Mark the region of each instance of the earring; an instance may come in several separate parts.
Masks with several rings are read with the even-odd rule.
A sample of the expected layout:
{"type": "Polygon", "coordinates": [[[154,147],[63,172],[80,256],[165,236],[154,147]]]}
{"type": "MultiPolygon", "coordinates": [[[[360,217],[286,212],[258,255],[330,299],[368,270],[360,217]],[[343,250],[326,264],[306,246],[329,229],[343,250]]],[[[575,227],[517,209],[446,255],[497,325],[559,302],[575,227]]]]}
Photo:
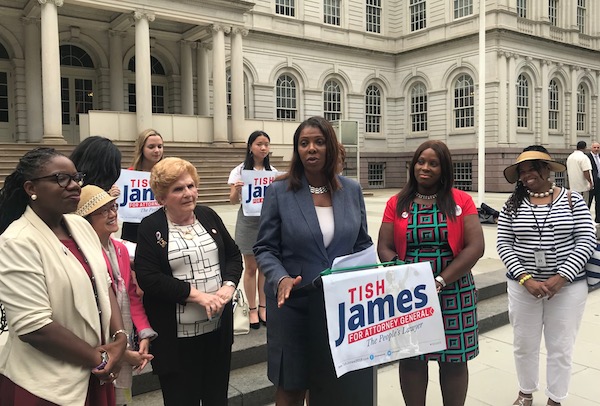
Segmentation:
{"type": "Polygon", "coordinates": [[[32,198],[30,199],[34,201],[37,200],[37,195],[35,194],[32,194],[30,197],[32,198]]]}

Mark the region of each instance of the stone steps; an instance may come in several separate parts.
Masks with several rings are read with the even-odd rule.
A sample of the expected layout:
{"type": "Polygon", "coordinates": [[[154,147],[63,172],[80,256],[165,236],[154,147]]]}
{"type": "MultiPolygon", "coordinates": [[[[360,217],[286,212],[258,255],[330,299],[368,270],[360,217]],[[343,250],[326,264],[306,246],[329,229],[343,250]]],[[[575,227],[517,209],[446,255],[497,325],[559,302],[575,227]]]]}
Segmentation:
{"type": "MultiPolygon", "coordinates": [[[[230,187],[227,183],[230,171],[244,160],[246,150],[245,146],[206,146],[198,144],[181,145],[166,143],[165,148],[165,156],[176,156],[190,161],[198,170],[200,182],[198,202],[203,204],[228,203],[230,187]]],[[[19,159],[28,151],[36,147],[45,146],[51,146],[69,157],[75,146],[73,145],[23,144],[0,144],[0,188],[3,184],[4,180],[15,168],[19,159]]],[[[122,166],[126,168],[130,166],[134,150],[134,142],[115,142],[122,154],[122,166]]],[[[289,165],[279,156],[270,156],[271,165],[284,170],[289,165]]]]}
{"type": "MultiPolygon", "coordinates": [[[[266,329],[262,327],[258,330],[253,330],[247,335],[235,336],[233,350],[229,394],[229,405],[258,405],[270,405],[274,400],[275,389],[267,378],[267,368],[266,329]]],[[[505,269],[499,269],[494,271],[475,274],[475,280],[478,290],[478,306],[479,334],[484,333],[508,323],[508,319],[505,269]]],[[[153,385],[155,378],[146,373],[134,377],[133,391],[135,395],[143,393],[149,390],[157,390],[156,396],[160,396],[158,381],[153,385]]]]}

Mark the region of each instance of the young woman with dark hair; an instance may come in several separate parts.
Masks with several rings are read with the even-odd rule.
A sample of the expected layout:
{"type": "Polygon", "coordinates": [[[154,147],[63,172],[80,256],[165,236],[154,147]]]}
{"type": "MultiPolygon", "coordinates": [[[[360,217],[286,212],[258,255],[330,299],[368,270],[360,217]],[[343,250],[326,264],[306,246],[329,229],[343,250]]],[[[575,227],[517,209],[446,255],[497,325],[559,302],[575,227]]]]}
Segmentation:
{"type": "MultiPolygon", "coordinates": [[[[264,289],[265,278],[263,274],[258,271],[258,283],[257,278],[258,266],[252,250],[258,231],[260,216],[245,216],[241,205],[237,215],[235,234],[235,239],[244,259],[243,283],[250,310],[250,327],[254,329],[260,328],[261,323],[266,326],[266,309],[264,289]],[[258,291],[258,307],[255,303],[258,291]]],[[[229,199],[232,204],[239,204],[241,200],[243,183],[242,170],[264,170],[271,171],[276,169],[270,165],[269,159],[270,145],[270,137],[263,131],[255,131],[248,137],[245,161],[231,171],[228,181],[230,188],[230,194],[229,199]]]]}

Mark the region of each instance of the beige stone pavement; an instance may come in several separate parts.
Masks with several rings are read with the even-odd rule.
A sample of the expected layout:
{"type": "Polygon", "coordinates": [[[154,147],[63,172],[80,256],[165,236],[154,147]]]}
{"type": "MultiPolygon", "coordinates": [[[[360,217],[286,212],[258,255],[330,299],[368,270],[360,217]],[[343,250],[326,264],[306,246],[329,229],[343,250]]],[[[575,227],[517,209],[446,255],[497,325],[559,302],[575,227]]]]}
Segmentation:
{"type": "MultiPolygon", "coordinates": [[[[486,333],[480,336],[480,355],[469,363],[470,380],[466,406],[501,405],[511,405],[515,398],[518,388],[512,353],[512,328],[507,325],[486,333]]],[[[564,406],[583,406],[600,405],[600,288],[589,295],[574,353],[574,359],[569,398],[561,404],[564,406]]],[[[392,365],[378,369],[378,406],[405,406],[399,387],[397,365],[392,365]]],[[[365,191],[365,199],[367,211],[369,231],[375,242],[386,202],[398,190],[382,189],[365,191]]],[[[495,250],[496,236],[496,225],[483,225],[486,246],[484,255],[472,271],[475,275],[504,268],[495,250]]],[[[430,372],[427,405],[437,406],[442,404],[436,363],[430,363],[430,372]]],[[[216,204],[214,208],[219,214],[232,234],[235,227],[237,206],[216,204]]],[[[542,353],[540,369],[540,390],[534,396],[534,406],[544,406],[547,399],[544,394],[546,348],[542,345],[542,353]]],[[[159,391],[134,397],[133,406],[153,406],[163,404],[159,391]]],[[[483,201],[499,211],[509,194],[487,193],[483,201]]],[[[477,206],[477,193],[471,193],[477,206]]]]}

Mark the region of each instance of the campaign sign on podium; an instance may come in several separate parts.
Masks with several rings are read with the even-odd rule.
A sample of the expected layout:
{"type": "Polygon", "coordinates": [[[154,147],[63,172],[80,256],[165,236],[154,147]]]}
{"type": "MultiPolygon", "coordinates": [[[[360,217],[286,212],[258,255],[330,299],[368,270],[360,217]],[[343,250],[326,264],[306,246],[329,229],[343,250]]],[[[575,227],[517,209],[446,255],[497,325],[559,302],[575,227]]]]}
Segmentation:
{"type": "Polygon", "coordinates": [[[434,352],[446,349],[442,315],[431,266],[428,262],[382,267],[374,266],[370,268],[357,270],[334,270],[322,277],[330,349],[338,378],[348,372],[422,354],[434,352]]]}

